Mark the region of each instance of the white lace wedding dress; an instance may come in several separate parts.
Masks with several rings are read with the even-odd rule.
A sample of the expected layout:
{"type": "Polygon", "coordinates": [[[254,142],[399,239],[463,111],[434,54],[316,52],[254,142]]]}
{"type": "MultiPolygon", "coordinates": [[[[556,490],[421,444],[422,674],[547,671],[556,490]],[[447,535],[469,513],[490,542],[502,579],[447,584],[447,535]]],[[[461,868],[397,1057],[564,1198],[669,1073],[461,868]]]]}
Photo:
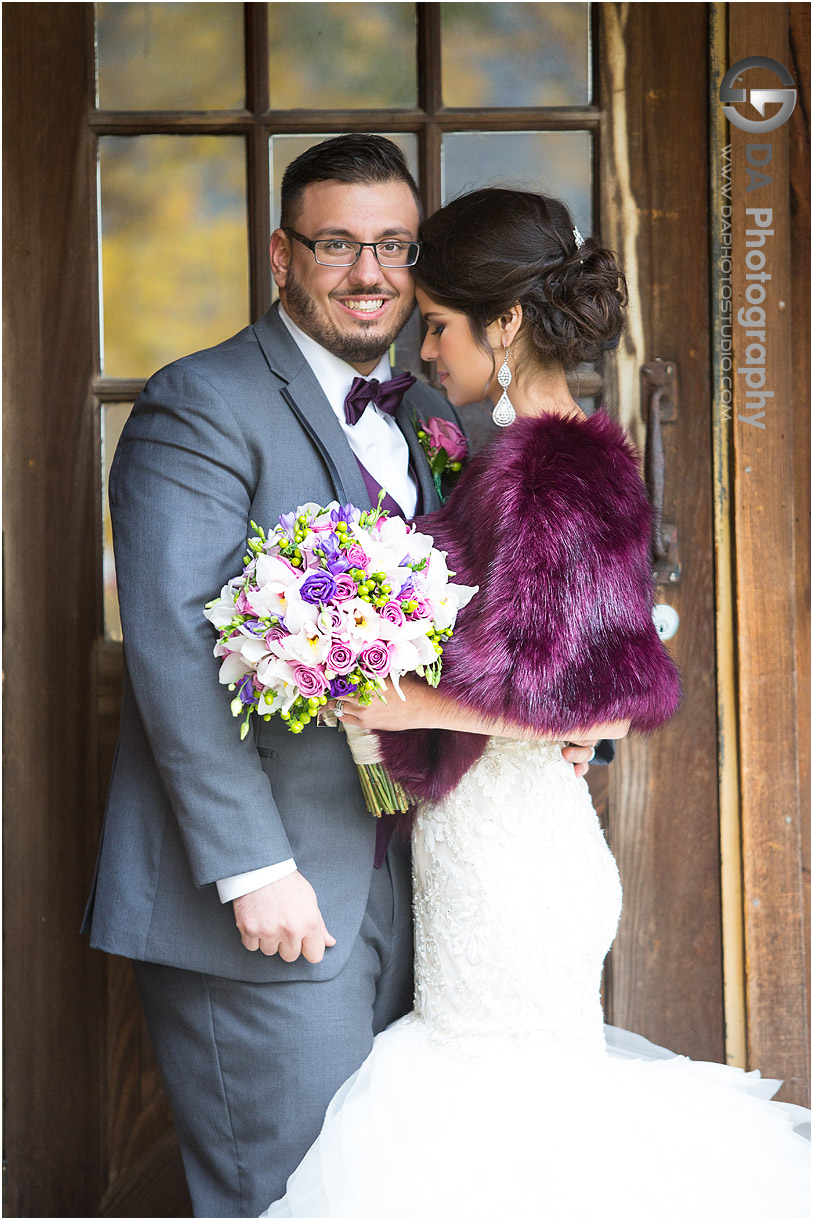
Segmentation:
{"type": "Polygon", "coordinates": [[[723,1065],[691,1061],[603,1023],[599,992],[602,962],[614,936],[621,907],[621,887],[615,863],[601,832],[586,784],[561,757],[560,745],[491,739],[482,758],[447,800],[419,811],[414,834],[416,997],[414,1011],[378,1036],[367,1060],[331,1101],[321,1134],[289,1180],[286,1195],[263,1215],[293,1217],[569,1218],[639,1220],[808,1216],[809,1144],[793,1127],[809,1114],[768,1100],[779,1084],[723,1065]]]}

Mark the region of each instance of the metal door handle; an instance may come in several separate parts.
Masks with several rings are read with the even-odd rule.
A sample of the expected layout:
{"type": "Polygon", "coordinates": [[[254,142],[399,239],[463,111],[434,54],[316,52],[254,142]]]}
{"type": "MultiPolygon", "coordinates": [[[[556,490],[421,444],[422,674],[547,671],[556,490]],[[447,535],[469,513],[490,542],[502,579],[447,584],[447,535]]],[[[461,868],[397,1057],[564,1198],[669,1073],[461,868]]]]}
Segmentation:
{"type": "Polygon", "coordinates": [[[641,385],[644,413],[647,424],[644,459],[646,486],[653,508],[652,557],[654,579],[657,584],[674,584],[679,581],[681,572],[676,524],[663,522],[663,511],[665,476],[665,461],[662,430],[662,424],[675,421],[677,414],[677,370],[674,363],[657,360],[641,366],[641,385]]]}

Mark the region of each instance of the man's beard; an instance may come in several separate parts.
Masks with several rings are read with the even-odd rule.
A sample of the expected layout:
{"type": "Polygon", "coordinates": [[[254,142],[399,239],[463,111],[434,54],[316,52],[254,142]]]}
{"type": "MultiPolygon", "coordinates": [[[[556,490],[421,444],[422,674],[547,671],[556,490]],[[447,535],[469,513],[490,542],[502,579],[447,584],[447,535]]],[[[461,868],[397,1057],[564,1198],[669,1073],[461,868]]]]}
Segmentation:
{"type": "MultiPolygon", "coordinates": [[[[324,315],[289,266],[285,288],[285,304],[294,321],[308,334],[330,353],[352,365],[377,362],[393,343],[413,311],[414,303],[407,304],[402,300],[396,309],[387,332],[366,333],[363,329],[349,333],[342,332],[330,318],[324,315]]],[[[362,288],[355,295],[366,298],[380,295],[388,298],[389,294],[377,288],[362,288]]],[[[376,323],[365,324],[372,328],[376,323]]]]}

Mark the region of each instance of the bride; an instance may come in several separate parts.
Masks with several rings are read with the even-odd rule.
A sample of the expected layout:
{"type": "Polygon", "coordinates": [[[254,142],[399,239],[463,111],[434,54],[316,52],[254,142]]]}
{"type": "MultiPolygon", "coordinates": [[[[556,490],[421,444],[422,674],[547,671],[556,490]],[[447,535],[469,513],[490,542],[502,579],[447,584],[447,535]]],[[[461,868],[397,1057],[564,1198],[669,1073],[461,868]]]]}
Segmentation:
{"type": "Polygon", "coordinates": [[[694,1062],[603,1024],[599,992],[602,963],[614,937],[621,907],[619,874],[596,819],[586,784],[561,757],[562,740],[588,741],[657,728],[677,710],[677,675],[652,626],[648,548],[650,517],[630,443],[602,410],[587,418],[570,395],[563,371],[616,345],[623,319],[623,279],[610,253],[592,238],[582,242],[563,203],[523,192],[489,189],[456,200],[425,222],[416,276],[418,303],[429,330],[421,355],[434,361],[453,405],[491,399],[504,430],[470,463],[443,509],[418,523],[446,552],[459,581],[480,586],[446,647],[441,689],[404,683],[408,698],[365,709],[348,699],[340,710],[347,722],[378,730],[385,761],[417,799],[413,833],[416,984],[414,1011],[378,1036],[366,1061],[333,1097],[320,1135],[266,1216],[640,1218],[802,1217],[808,1214],[809,1144],[793,1127],[808,1113],[769,1100],[779,1083],[718,1064],[694,1062]]]}

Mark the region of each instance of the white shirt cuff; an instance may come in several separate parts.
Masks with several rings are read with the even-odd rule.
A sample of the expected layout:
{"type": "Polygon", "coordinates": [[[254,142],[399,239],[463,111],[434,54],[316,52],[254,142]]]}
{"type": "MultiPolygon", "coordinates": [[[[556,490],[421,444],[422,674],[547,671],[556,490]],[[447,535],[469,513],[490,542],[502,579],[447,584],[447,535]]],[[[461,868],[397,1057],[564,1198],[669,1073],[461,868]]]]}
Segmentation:
{"type": "Polygon", "coordinates": [[[278,880],[296,871],[297,867],[294,859],[290,858],[279,863],[225,878],[216,882],[218,892],[221,903],[226,903],[278,880]]]}

